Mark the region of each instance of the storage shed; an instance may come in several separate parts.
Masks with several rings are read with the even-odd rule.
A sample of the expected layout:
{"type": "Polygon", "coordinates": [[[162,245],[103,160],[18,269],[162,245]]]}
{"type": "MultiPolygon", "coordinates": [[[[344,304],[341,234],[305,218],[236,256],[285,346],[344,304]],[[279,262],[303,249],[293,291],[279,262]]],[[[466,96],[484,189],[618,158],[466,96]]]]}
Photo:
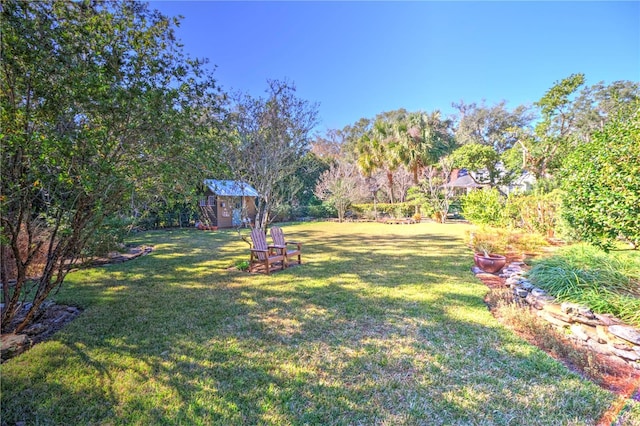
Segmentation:
{"type": "Polygon", "coordinates": [[[257,191],[250,185],[245,182],[232,180],[204,179],[205,195],[200,200],[201,220],[204,226],[211,227],[226,228],[246,226],[255,221],[256,213],[256,199],[259,195],[257,191]]]}

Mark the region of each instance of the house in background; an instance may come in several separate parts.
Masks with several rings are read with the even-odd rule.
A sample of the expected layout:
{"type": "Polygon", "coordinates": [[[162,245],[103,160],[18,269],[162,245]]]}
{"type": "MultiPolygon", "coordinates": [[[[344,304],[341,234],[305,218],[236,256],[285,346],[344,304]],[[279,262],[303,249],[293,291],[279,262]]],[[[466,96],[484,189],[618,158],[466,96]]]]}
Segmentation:
{"type": "MultiPolygon", "coordinates": [[[[453,169],[450,175],[449,182],[442,186],[450,188],[458,189],[458,196],[467,193],[476,188],[487,188],[491,187],[489,173],[486,169],[471,171],[464,169],[453,169]]],[[[512,193],[524,193],[531,190],[534,186],[536,182],[535,176],[527,171],[523,171],[517,176],[507,185],[500,185],[497,187],[502,194],[506,196],[512,193]]],[[[496,163],[496,170],[502,180],[508,172],[502,163],[496,163]]]]}
{"type": "Polygon", "coordinates": [[[230,180],[204,179],[205,195],[199,200],[201,224],[205,227],[230,228],[234,227],[247,226],[255,221],[256,213],[256,199],[259,195],[257,191],[251,186],[245,182],[230,180]]]}
{"type": "Polygon", "coordinates": [[[537,180],[535,176],[529,172],[524,171],[517,177],[507,186],[501,186],[500,188],[502,192],[508,195],[512,193],[524,193],[533,189],[537,180]]]}
{"type": "Polygon", "coordinates": [[[465,194],[475,188],[480,188],[487,187],[487,184],[480,183],[465,169],[456,169],[452,170],[449,178],[449,182],[443,185],[443,187],[452,189],[460,195],[465,194]]]}

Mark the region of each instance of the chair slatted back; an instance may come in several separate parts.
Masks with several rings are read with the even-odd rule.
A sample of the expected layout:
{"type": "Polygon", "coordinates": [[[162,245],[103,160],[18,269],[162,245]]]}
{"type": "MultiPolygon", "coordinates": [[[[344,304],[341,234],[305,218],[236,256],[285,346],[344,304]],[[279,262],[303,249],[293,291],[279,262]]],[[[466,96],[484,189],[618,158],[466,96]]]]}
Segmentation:
{"type": "MultiPolygon", "coordinates": [[[[253,244],[253,249],[264,250],[268,250],[265,233],[262,229],[258,228],[254,228],[251,232],[251,237],[253,244]]],[[[262,260],[266,260],[266,252],[256,252],[258,259],[262,260]]]]}
{"type": "Polygon", "coordinates": [[[276,226],[272,226],[274,227],[271,227],[270,232],[272,239],[275,245],[280,246],[285,246],[285,238],[283,232],[281,228],[276,226]]]}

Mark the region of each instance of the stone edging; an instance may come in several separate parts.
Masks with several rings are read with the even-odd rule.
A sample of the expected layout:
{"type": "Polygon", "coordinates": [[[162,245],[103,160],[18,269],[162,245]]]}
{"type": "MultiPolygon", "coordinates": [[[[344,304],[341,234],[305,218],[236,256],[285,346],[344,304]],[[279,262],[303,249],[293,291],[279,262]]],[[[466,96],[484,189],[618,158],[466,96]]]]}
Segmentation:
{"type": "MultiPolygon", "coordinates": [[[[628,325],[611,315],[603,315],[594,313],[587,307],[567,302],[559,303],[551,296],[523,276],[525,271],[523,262],[513,262],[502,269],[499,276],[505,279],[505,286],[512,288],[515,302],[533,308],[538,316],[553,326],[567,333],[567,336],[577,343],[605,356],[609,356],[640,370],[640,330],[628,325]]],[[[473,271],[477,273],[482,271],[473,271]]]]}

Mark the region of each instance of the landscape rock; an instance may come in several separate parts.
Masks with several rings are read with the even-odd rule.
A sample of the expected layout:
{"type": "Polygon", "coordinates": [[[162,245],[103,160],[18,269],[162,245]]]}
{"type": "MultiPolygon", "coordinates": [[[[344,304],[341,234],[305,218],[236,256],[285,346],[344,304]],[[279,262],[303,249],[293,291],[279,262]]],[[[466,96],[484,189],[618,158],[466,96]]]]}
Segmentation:
{"type": "Polygon", "coordinates": [[[589,340],[590,336],[584,331],[583,327],[577,324],[572,324],[570,328],[571,331],[573,335],[577,338],[582,341],[586,341],[589,340]]]}
{"type": "Polygon", "coordinates": [[[35,323],[24,330],[24,333],[28,335],[33,335],[41,333],[45,331],[46,327],[44,324],[40,323],[35,323]]]}
{"type": "Polygon", "coordinates": [[[546,291],[543,290],[539,288],[533,288],[531,291],[532,294],[536,297],[538,297],[547,295],[546,291]]]}
{"type": "Polygon", "coordinates": [[[507,278],[505,281],[505,285],[509,287],[512,287],[518,284],[519,282],[519,280],[515,278],[511,277],[512,278],[507,278]]]}
{"type": "Polygon", "coordinates": [[[599,354],[605,355],[609,355],[612,354],[615,349],[611,348],[607,344],[603,344],[591,339],[587,341],[588,348],[589,347],[595,352],[599,354]]]}
{"type": "Polygon", "coordinates": [[[640,354],[633,350],[626,350],[614,349],[613,352],[615,355],[621,358],[626,359],[630,361],[636,361],[640,360],[640,354]]]}
{"type": "Polygon", "coordinates": [[[636,345],[640,345],[640,332],[634,328],[629,326],[619,325],[613,325],[608,327],[609,332],[613,334],[618,337],[619,337],[636,345]]]}
{"type": "Polygon", "coordinates": [[[520,287],[528,291],[531,291],[534,287],[534,286],[530,281],[524,280],[520,280],[519,285],[520,283],[520,287]]]}
{"type": "Polygon", "coordinates": [[[569,327],[570,323],[557,318],[552,314],[544,310],[539,310],[541,311],[537,311],[537,315],[546,321],[554,325],[562,328],[569,327]]]}
{"type": "Polygon", "coordinates": [[[32,342],[26,334],[20,334],[9,333],[1,335],[0,352],[0,356],[3,361],[18,355],[26,350],[30,347],[32,342]]]}
{"type": "Polygon", "coordinates": [[[525,298],[525,300],[528,304],[536,309],[540,310],[544,308],[544,307],[547,303],[546,301],[539,298],[537,298],[530,293],[528,293],[528,294],[525,298]]]}
{"type": "Polygon", "coordinates": [[[609,326],[619,324],[620,322],[612,316],[607,314],[594,314],[595,317],[604,325],[609,326]]]}

